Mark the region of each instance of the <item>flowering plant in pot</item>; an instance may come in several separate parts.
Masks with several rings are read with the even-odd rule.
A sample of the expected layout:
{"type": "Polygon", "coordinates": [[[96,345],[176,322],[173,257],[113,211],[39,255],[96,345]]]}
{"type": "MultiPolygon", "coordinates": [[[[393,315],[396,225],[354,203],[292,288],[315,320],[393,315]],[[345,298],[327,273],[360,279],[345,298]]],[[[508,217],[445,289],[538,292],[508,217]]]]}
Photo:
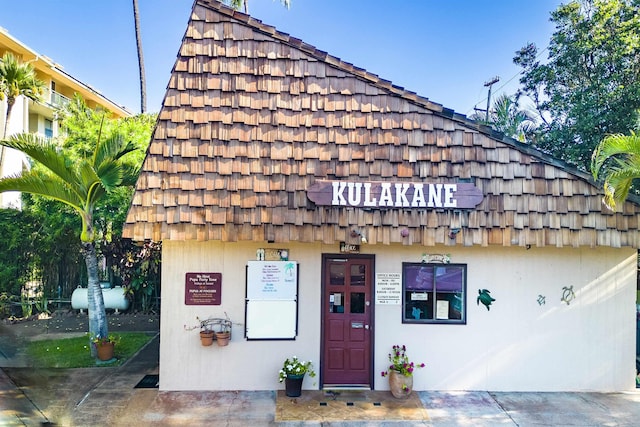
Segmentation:
{"type": "Polygon", "coordinates": [[[113,359],[115,345],[120,341],[120,337],[110,334],[108,336],[102,337],[99,335],[94,336],[91,340],[92,344],[96,347],[97,351],[98,358],[104,361],[113,359]]]}
{"type": "Polygon", "coordinates": [[[301,389],[304,376],[308,373],[310,377],[315,377],[316,373],[313,368],[313,364],[310,360],[305,362],[298,359],[296,355],[291,358],[285,359],[282,369],[279,372],[279,382],[285,382],[285,387],[286,395],[290,397],[297,397],[301,395],[301,389]]]}
{"type": "Polygon", "coordinates": [[[424,367],[425,363],[415,363],[410,361],[406,351],[406,346],[394,345],[391,352],[388,356],[391,366],[380,374],[384,377],[389,376],[390,389],[393,396],[397,398],[407,397],[411,394],[413,386],[413,373],[415,369],[424,367]]]}
{"type": "Polygon", "coordinates": [[[100,335],[97,335],[90,341],[97,346],[108,345],[112,344],[115,345],[119,342],[120,342],[120,337],[115,335],[109,334],[109,335],[105,337],[101,337],[100,335]]]}

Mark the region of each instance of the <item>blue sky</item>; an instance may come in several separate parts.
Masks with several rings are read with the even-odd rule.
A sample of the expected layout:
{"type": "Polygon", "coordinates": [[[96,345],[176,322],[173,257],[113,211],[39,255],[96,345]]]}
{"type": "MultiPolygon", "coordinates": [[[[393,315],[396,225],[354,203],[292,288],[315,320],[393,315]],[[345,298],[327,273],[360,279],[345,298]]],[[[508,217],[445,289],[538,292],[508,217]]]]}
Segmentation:
{"type": "MultiPolygon", "coordinates": [[[[278,0],[249,0],[249,12],[255,18],[318,48],[457,112],[471,115],[475,106],[485,109],[487,92],[484,83],[497,75],[502,80],[493,87],[493,97],[502,93],[513,94],[517,88],[519,68],[512,64],[514,52],[531,41],[545,48],[554,29],[549,20],[550,12],[558,7],[560,0],[420,0],[395,2],[376,0],[291,0],[291,9],[283,8],[278,0]]],[[[62,65],[67,72],[133,112],[140,110],[137,61],[131,0],[90,1],[86,0],[2,0],[0,26],[32,49],[62,65]]],[[[193,0],[139,0],[141,25],[147,82],[148,112],[159,111],[172,68],[189,18],[193,0]]]]}

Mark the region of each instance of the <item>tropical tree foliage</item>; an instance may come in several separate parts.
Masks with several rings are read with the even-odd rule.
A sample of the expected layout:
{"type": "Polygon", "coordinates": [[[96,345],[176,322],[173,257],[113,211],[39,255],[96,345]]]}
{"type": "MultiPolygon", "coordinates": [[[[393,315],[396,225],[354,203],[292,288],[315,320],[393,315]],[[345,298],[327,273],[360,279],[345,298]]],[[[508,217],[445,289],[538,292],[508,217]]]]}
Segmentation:
{"type": "MultiPolygon", "coordinates": [[[[30,278],[41,282],[43,292],[51,299],[60,299],[69,298],[74,289],[81,284],[87,283],[86,274],[78,232],[81,228],[81,221],[71,208],[58,202],[38,196],[29,194],[22,194],[22,212],[16,211],[16,215],[32,218],[38,226],[34,236],[37,243],[32,246],[33,266],[31,270],[26,272],[30,278]]],[[[13,228],[9,223],[7,230],[13,228]]]]}
{"type": "Polygon", "coordinates": [[[630,135],[619,134],[607,136],[596,148],[592,157],[591,170],[595,180],[604,177],[604,188],[605,194],[604,203],[613,211],[617,204],[624,202],[631,190],[634,179],[640,178],[640,136],[631,131],[630,135]]]}
{"type": "Polygon", "coordinates": [[[6,137],[8,126],[13,108],[18,97],[23,96],[33,100],[39,100],[44,92],[45,86],[44,82],[38,79],[32,65],[28,63],[22,63],[10,52],[6,52],[0,60],[0,101],[6,99],[7,105],[5,120],[2,137],[6,137]]]}
{"type": "Polygon", "coordinates": [[[131,303],[145,313],[157,311],[157,303],[160,289],[161,277],[160,263],[161,259],[161,243],[148,241],[140,245],[133,242],[129,239],[114,239],[102,246],[102,252],[119,280],[119,284],[125,288],[127,297],[131,303]]]}
{"type": "MultiPolygon", "coordinates": [[[[71,208],[39,196],[23,194],[23,210],[30,212],[39,219],[42,234],[47,244],[37,248],[37,259],[41,259],[39,269],[44,287],[48,294],[68,298],[73,290],[80,284],[86,285],[87,281],[77,233],[81,226],[80,218],[75,215],[71,208]]],[[[104,119],[105,113],[88,107],[82,98],[76,96],[59,114],[62,132],[65,136],[59,143],[70,156],[82,158],[89,157],[95,149],[95,136],[100,132],[107,138],[117,132],[123,135],[138,149],[120,160],[129,167],[137,169],[141,166],[155,121],[156,115],[142,115],[114,120],[104,119]]],[[[105,260],[106,265],[101,264],[100,279],[118,285],[122,285],[121,272],[117,267],[119,258],[114,257],[110,248],[114,245],[118,247],[126,214],[133,192],[133,187],[117,187],[104,196],[96,206],[94,213],[94,225],[96,232],[96,249],[99,256],[105,260]]],[[[132,296],[133,303],[132,308],[140,309],[140,300],[132,296]]],[[[36,170],[42,167],[36,163],[32,168],[36,170]]],[[[133,251],[141,249],[132,245],[133,251]]]]}
{"type": "Polygon", "coordinates": [[[514,62],[523,68],[521,93],[526,95],[532,100],[539,115],[540,125],[535,132],[535,145],[542,150],[572,163],[583,169],[589,169],[592,150],[608,134],[625,133],[636,126],[640,104],[640,2],[636,0],[574,0],[560,6],[551,15],[551,21],[556,25],[548,49],[548,62],[542,63],[539,58],[542,54],[534,44],[529,44],[517,52],[514,62]]]}
{"type": "MultiPolygon", "coordinates": [[[[248,8],[248,0],[219,0],[223,3],[231,7],[236,10],[244,9],[243,10],[246,15],[247,14],[249,13],[248,8]]],[[[290,8],[290,0],[281,0],[281,4],[288,9],[290,8]]]]}
{"type": "MultiPolygon", "coordinates": [[[[22,63],[10,52],[6,52],[0,59],[0,101],[5,100],[7,105],[1,139],[7,137],[8,126],[16,100],[21,96],[34,100],[40,100],[45,87],[44,82],[38,79],[32,65],[28,63],[22,63]]],[[[3,170],[5,153],[5,148],[0,145],[0,174],[3,170]]]]}
{"type": "MultiPolygon", "coordinates": [[[[108,333],[104,303],[98,277],[98,267],[95,244],[94,213],[97,203],[110,191],[120,186],[134,185],[138,171],[124,165],[121,159],[136,148],[119,134],[104,139],[99,132],[94,152],[91,157],[77,158],[70,155],[55,144],[32,134],[22,134],[0,141],[1,145],[21,151],[45,168],[45,170],[34,169],[15,176],[0,179],[0,192],[13,191],[36,194],[64,203],[71,208],[80,217],[82,225],[80,240],[87,270],[88,282],[89,334],[93,337],[107,337],[108,333]]],[[[96,352],[92,345],[92,352],[96,352]]]]}
{"type": "MultiPolygon", "coordinates": [[[[42,283],[44,294],[50,299],[69,299],[76,286],[87,286],[87,274],[78,234],[81,227],[81,220],[71,207],[35,194],[22,193],[22,211],[7,211],[12,220],[0,221],[4,236],[26,236],[23,224],[37,224],[34,232],[20,242],[25,244],[24,250],[29,250],[30,265],[22,262],[21,249],[0,254],[0,295],[5,291],[10,298],[19,298],[20,285],[29,280],[36,280],[42,283]]],[[[105,112],[88,108],[82,97],[75,97],[58,115],[61,125],[61,136],[57,142],[70,157],[79,158],[90,157],[95,150],[96,136],[101,131],[104,138],[120,132],[139,149],[122,158],[122,162],[135,169],[140,168],[155,121],[155,115],[143,115],[115,120],[105,119],[105,112]]],[[[100,267],[99,276],[101,281],[108,280],[114,285],[124,285],[126,274],[132,277],[131,282],[137,282],[136,271],[143,270],[133,266],[133,273],[119,267],[125,252],[114,254],[113,248],[126,247],[126,252],[136,260],[143,248],[120,236],[133,191],[132,187],[118,187],[105,195],[96,206],[94,213],[95,242],[100,267]]],[[[149,291],[143,286],[138,289],[132,287],[128,292],[134,310],[144,310],[142,297],[137,294],[149,291]]],[[[159,276],[149,278],[155,294],[159,292],[159,276]]],[[[46,168],[37,163],[32,163],[32,170],[46,172],[46,168]]],[[[8,238],[0,242],[8,245],[12,240],[8,238]]]]}
{"type": "Polygon", "coordinates": [[[0,241],[0,293],[6,293],[12,295],[20,295],[21,290],[30,276],[35,264],[34,259],[34,247],[43,243],[38,233],[38,223],[32,215],[26,214],[14,209],[0,209],[0,227],[3,231],[0,241]]]}
{"type": "Polygon", "coordinates": [[[512,97],[503,94],[496,99],[488,116],[488,121],[484,114],[475,114],[470,118],[476,121],[492,127],[506,136],[513,138],[521,142],[526,142],[530,140],[536,128],[536,122],[535,115],[526,110],[519,108],[517,100],[512,97]]]}

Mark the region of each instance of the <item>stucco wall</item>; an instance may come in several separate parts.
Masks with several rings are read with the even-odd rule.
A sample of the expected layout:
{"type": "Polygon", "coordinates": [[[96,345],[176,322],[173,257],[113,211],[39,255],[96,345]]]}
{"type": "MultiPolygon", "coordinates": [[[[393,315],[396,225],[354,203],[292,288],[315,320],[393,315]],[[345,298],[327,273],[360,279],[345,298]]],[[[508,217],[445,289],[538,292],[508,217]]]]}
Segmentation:
{"type": "MultiPolygon", "coordinates": [[[[412,361],[427,363],[426,368],[415,372],[414,383],[415,390],[517,390],[521,391],[592,390],[607,391],[635,389],[635,326],[636,253],[633,249],[479,248],[433,248],[427,251],[423,247],[363,245],[361,253],[375,253],[376,272],[401,272],[401,262],[419,262],[424,251],[431,254],[450,253],[452,262],[468,264],[467,325],[427,325],[401,324],[401,305],[376,305],[374,327],[375,389],[388,389],[387,379],[379,376],[388,364],[387,355],[393,344],[406,344],[412,361]],[[490,311],[476,303],[478,288],[487,288],[496,299],[490,311]],[[576,298],[568,305],[561,301],[563,286],[573,286],[576,298]],[[546,304],[538,305],[538,295],[546,296],[546,304]]],[[[283,360],[292,355],[312,360],[319,372],[320,346],[321,253],[338,253],[338,246],[203,242],[167,242],[163,242],[163,267],[160,372],[160,388],[164,390],[203,390],[280,389],[277,374],[283,360]],[[224,317],[225,311],[234,323],[244,323],[245,265],[261,246],[290,249],[290,259],[299,262],[299,313],[298,336],[295,341],[245,341],[243,325],[234,325],[232,341],[228,347],[201,347],[197,330],[185,330],[185,326],[196,326],[196,317],[224,317]],[[184,302],[185,276],[186,272],[222,272],[222,304],[218,306],[186,306],[184,302]]],[[[318,388],[318,383],[307,377],[304,388],[318,388]]]]}

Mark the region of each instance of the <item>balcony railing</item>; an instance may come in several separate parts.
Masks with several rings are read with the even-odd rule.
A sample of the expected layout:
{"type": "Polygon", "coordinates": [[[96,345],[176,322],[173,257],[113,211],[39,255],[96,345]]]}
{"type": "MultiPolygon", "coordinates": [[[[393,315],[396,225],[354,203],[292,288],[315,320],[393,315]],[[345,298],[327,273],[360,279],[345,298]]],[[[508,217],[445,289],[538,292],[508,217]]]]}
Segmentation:
{"type": "Polygon", "coordinates": [[[43,96],[43,100],[48,104],[54,107],[59,108],[63,107],[69,104],[70,99],[59,93],[55,91],[49,89],[45,89],[43,96]]]}

